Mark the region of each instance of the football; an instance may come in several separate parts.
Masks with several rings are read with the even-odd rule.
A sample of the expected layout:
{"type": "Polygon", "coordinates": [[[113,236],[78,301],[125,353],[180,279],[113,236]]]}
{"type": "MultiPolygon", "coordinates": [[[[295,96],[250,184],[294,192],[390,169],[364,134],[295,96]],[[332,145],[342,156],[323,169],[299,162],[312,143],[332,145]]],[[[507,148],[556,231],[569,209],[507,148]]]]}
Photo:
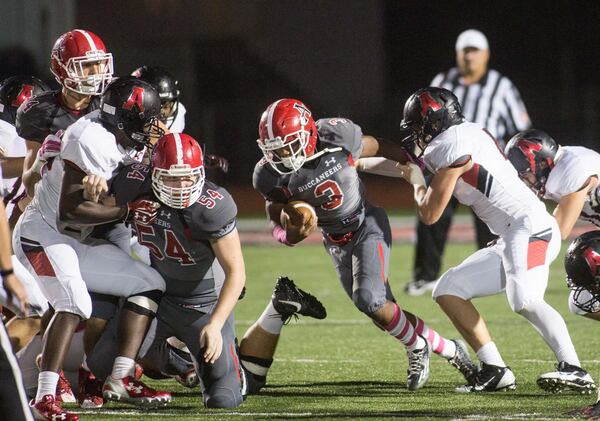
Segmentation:
{"type": "Polygon", "coordinates": [[[286,230],[288,241],[296,243],[301,241],[314,231],[317,225],[317,218],[315,210],[310,204],[302,201],[292,201],[285,205],[281,212],[280,219],[281,224],[286,230]]]}

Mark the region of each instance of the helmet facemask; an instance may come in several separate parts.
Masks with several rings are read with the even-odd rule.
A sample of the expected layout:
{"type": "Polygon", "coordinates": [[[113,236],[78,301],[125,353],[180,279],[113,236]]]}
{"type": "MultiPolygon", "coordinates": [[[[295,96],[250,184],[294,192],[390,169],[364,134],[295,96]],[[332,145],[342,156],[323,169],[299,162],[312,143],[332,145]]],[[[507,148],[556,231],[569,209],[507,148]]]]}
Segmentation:
{"type": "Polygon", "coordinates": [[[154,117],[144,123],[143,127],[140,129],[140,122],[133,122],[132,124],[120,123],[117,124],[117,128],[123,131],[127,137],[132,141],[132,147],[137,150],[141,150],[145,147],[152,148],[154,141],[155,141],[164,135],[164,131],[160,126],[158,117],[154,117]]]}
{"type": "MultiPolygon", "coordinates": [[[[79,94],[86,95],[101,95],[107,85],[111,82],[114,70],[113,65],[113,58],[111,53],[107,53],[101,50],[87,51],[85,56],[75,57],[69,59],[65,65],[58,57],[54,57],[56,61],[63,70],[65,74],[62,84],[68,89],[79,94]],[[88,68],[95,65],[99,67],[93,74],[88,68]]],[[[55,74],[58,80],[60,78],[55,74]]]]}
{"type": "Polygon", "coordinates": [[[309,142],[310,132],[304,129],[286,135],[283,139],[279,136],[268,139],[258,139],[257,142],[266,159],[273,168],[280,174],[287,174],[298,171],[304,164],[308,157],[306,150],[309,142]]]}
{"type": "Polygon", "coordinates": [[[167,169],[155,167],[152,173],[152,187],[155,194],[160,201],[171,208],[179,209],[183,209],[191,206],[198,201],[201,195],[205,180],[205,172],[203,166],[193,168],[188,164],[176,164],[167,169]],[[167,183],[171,181],[176,183],[178,178],[184,183],[188,180],[192,182],[189,186],[181,187],[168,186],[167,183]]]}
{"type": "Polygon", "coordinates": [[[174,122],[178,112],[178,108],[179,100],[173,100],[161,102],[161,107],[160,120],[166,127],[170,129],[174,122]]]}

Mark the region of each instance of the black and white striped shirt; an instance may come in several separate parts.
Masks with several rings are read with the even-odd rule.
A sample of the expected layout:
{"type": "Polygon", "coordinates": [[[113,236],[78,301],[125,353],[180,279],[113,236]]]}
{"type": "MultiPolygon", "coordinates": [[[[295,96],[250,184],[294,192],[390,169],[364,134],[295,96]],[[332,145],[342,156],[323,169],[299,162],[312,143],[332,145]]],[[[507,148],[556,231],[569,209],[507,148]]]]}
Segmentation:
{"type": "Polygon", "coordinates": [[[431,82],[431,86],[440,87],[450,90],[456,95],[463,108],[463,113],[467,121],[478,123],[485,127],[503,146],[510,137],[520,131],[525,130],[531,127],[531,122],[525,106],[515,85],[505,76],[493,69],[489,69],[479,82],[467,86],[463,84],[463,80],[459,72],[458,68],[454,67],[446,72],[439,73],[431,82]]]}

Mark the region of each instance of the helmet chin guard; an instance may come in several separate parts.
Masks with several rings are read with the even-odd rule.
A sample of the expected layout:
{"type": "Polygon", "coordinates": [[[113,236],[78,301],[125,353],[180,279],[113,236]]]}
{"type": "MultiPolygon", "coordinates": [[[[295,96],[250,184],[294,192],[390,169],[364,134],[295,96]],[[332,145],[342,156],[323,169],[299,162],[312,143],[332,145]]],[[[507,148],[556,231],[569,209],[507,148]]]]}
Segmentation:
{"type": "Polygon", "coordinates": [[[189,135],[172,133],[164,136],[157,142],[152,155],[152,188],[154,193],[161,202],[170,207],[177,209],[189,208],[200,199],[205,181],[205,173],[203,159],[203,154],[196,140],[189,135]],[[180,186],[168,184],[175,184],[179,182],[180,186]],[[190,185],[182,185],[187,182],[190,185]]]}

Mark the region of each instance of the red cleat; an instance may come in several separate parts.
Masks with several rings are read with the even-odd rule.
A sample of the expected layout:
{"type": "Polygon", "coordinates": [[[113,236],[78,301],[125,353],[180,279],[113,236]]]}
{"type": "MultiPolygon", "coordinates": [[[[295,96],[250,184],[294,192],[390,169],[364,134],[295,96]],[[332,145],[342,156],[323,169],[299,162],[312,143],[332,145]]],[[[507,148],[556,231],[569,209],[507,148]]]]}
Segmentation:
{"type": "Polygon", "coordinates": [[[134,377],[136,380],[140,380],[144,372],[143,368],[140,364],[136,363],[135,366],[134,377]]]}
{"type": "Polygon", "coordinates": [[[110,375],[106,380],[103,387],[103,395],[106,400],[110,400],[130,403],[141,406],[150,407],[166,406],[171,400],[171,394],[168,392],[158,391],[147,386],[143,382],[136,380],[133,376],[129,376],[122,379],[115,379],[110,375]]]}
{"type": "Polygon", "coordinates": [[[64,421],[78,421],[79,417],[78,415],[65,411],[59,404],[52,395],[48,394],[43,397],[42,400],[36,403],[32,400],[30,404],[31,409],[36,419],[40,420],[57,421],[59,420],[64,421]]]}
{"type": "Polygon", "coordinates": [[[94,374],[80,366],[79,373],[79,384],[78,403],[80,408],[87,409],[97,409],[102,407],[104,403],[104,400],[102,392],[102,383],[96,378],[94,374]]]}
{"type": "Polygon", "coordinates": [[[66,403],[73,403],[77,401],[73,393],[70,383],[65,376],[63,369],[59,373],[59,379],[57,384],[56,393],[56,401],[66,403]]]}

